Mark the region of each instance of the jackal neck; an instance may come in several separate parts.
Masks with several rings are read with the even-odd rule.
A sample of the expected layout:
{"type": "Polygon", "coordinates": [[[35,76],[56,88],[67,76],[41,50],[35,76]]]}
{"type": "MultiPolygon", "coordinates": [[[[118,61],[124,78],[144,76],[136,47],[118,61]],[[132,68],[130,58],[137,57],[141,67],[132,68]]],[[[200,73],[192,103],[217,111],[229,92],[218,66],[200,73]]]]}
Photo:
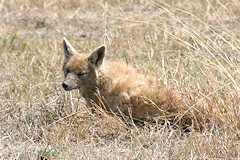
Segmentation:
{"type": "Polygon", "coordinates": [[[90,67],[89,66],[89,71],[92,73],[89,75],[89,79],[83,86],[83,96],[86,98],[88,98],[92,96],[96,92],[98,87],[99,87],[99,83],[98,76],[99,78],[98,74],[98,70],[94,69],[96,68],[90,67]]]}

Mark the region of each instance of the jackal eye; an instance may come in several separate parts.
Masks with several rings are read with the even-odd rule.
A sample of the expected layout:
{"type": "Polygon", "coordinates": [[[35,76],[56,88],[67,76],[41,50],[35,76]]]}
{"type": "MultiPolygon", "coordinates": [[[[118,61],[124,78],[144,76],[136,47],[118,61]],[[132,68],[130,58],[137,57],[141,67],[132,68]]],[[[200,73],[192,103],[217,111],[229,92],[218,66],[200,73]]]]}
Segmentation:
{"type": "Polygon", "coordinates": [[[66,73],[70,73],[70,69],[68,68],[66,68],[66,73]]]}
{"type": "Polygon", "coordinates": [[[79,77],[85,75],[87,73],[84,71],[81,72],[76,75],[79,77]]]}

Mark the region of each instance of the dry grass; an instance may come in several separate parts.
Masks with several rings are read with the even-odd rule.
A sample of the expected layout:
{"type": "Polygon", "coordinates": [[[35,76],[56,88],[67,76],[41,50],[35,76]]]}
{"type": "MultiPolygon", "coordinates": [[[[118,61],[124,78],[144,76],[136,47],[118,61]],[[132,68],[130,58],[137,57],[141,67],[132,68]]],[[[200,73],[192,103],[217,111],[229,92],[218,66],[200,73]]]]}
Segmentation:
{"type": "Polygon", "coordinates": [[[240,157],[239,133],[240,101],[240,31],[239,23],[240,17],[240,2],[236,0],[229,1],[207,0],[200,0],[159,1],[125,0],[120,2],[111,0],[101,1],[72,0],[50,1],[37,0],[33,1],[27,0],[0,0],[0,88],[0,159],[35,159],[39,156],[44,156],[53,159],[195,159],[236,159],[240,157]],[[130,122],[126,124],[123,119],[98,109],[93,113],[84,105],[84,101],[78,91],[66,92],[60,87],[64,76],[61,70],[63,58],[61,41],[65,35],[80,52],[88,52],[102,43],[106,43],[108,47],[108,58],[116,57],[134,65],[143,72],[153,72],[159,77],[159,82],[173,87],[184,95],[190,95],[195,98],[190,101],[186,100],[190,108],[189,112],[197,111],[199,106],[203,111],[198,113],[207,118],[211,121],[204,124],[205,129],[201,132],[195,131],[184,133],[177,129],[172,129],[168,122],[164,124],[147,124],[140,126],[130,122]]]}

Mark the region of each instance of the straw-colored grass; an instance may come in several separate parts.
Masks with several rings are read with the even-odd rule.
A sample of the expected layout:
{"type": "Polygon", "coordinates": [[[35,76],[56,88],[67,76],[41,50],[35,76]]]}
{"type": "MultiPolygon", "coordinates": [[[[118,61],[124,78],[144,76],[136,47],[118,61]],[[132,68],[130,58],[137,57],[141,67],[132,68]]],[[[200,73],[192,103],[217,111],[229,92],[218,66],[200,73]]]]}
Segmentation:
{"type": "Polygon", "coordinates": [[[118,1],[108,0],[103,1],[69,0],[54,1],[34,0],[0,0],[0,139],[0,159],[34,159],[44,157],[50,159],[216,159],[236,159],[240,157],[239,133],[240,101],[240,29],[239,25],[240,13],[240,2],[236,0],[228,1],[220,0],[178,0],[155,1],[129,0],[118,1]],[[173,88],[181,93],[185,97],[189,96],[193,99],[184,99],[189,106],[189,112],[197,112],[202,117],[203,130],[185,133],[171,125],[167,121],[163,124],[136,124],[130,121],[126,123],[122,118],[98,108],[93,112],[87,107],[79,91],[65,92],[60,85],[63,79],[62,66],[63,59],[62,44],[62,37],[67,37],[79,52],[88,52],[104,43],[108,46],[107,58],[118,58],[136,67],[143,73],[152,72],[156,74],[160,83],[173,88]]]}

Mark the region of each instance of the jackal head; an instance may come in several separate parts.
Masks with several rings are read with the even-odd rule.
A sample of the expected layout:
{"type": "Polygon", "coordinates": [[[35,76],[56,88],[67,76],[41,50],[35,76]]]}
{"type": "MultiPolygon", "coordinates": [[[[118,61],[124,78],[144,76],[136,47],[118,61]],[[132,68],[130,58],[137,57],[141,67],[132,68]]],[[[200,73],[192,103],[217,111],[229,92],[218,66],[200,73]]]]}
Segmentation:
{"type": "Polygon", "coordinates": [[[96,82],[96,70],[102,65],[105,55],[106,46],[102,45],[95,49],[90,55],[82,54],[78,53],[72,46],[65,37],[64,39],[63,37],[63,49],[65,57],[63,68],[65,78],[62,84],[63,88],[67,91],[80,88],[84,86],[85,87],[92,85],[96,82]]]}

